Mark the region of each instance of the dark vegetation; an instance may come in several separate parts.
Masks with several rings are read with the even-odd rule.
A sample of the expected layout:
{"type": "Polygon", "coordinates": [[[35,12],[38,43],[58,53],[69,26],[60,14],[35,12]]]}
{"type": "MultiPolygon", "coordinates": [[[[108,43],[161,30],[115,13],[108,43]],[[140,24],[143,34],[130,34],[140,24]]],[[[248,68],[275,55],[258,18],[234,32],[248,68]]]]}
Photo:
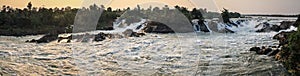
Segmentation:
{"type": "Polygon", "coordinates": [[[276,15],[276,14],[271,15],[257,14],[245,14],[242,16],[255,16],[268,17],[297,17],[299,15],[278,15],[280,14],[276,15]]]}
{"type": "Polygon", "coordinates": [[[241,17],[241,14],[240,14],[236,12],[232,13],[234,12],[229,12],[229,10],[224,8],[221,14],[223,19],[223,22],[227,24],[232,25],[237,27],[238,25],[230,21],[230,18],[237,18],[241,17]]]}
{"type": "MultiPolygon", "coordinates": [[[[280,56],[280,58],[278,58],[283,64],[292,75],[293,76],[299,76],[300,74],[300,28],[298,27],[298,30],[288,35],[284,43],[283,44],[282,50],[281,50],[279,54],[280,56]]],[[[298,19],[295,24],[294,26],[297,25],[295,26],[299,26],[300,19],[300,15],[298,15],[298,19]]]]}
{"type": "MultiPolygon", "coordinates": [[[[74,23],[75,18],[76,14],[81,13],[78,17],[81,17],[81,15],[89,15],[86,13],[91,12],[97,12],[101,13],[101,15],[98,19],[98,23],[96,23],[97,27],[95,28],[98,30],[113,30],[112,26],[113,22],[125,12],[128,12],[130,16],[126,16],[126,18],[149,18],[150,16],[145,15],[145,12],[156,12],[157,16],[162,16],[167,18],[173,15],[174,16],[178,16],[175,14],[171,14],[167,12],[163,12],[166,10],[171,10],[166,6],[165,8],[161,9],[156,7],[152,9],[152,7],[149,8],[145,10],[138,7],[134,9],[127,8],[127,9],[120,10],[122,9],[116,9],[114,10],[110,7],[104,10],[104,6],[91,5],[90,7],[76,8],[67,7],[63,8],[53,8],[35,7],[29,2],[26,8],[22,9],[18,8],[14,8],[9,6],[3,6],[0,13],[0,35],[13,36],[38,35],[36,34],[48,34],[51,32],[61,33],[74,32],[72,29],[72,26],[74,23]]],[[[189,19],[193,19],[195,18],[203,20],[205,18],[217,18],[221,15],[216,12],[210,12],[205,9],[198,9],[194,8],[191,12],[186,7],[182,7],[176,6],[174,7],[182,13],[189,19]]],[[[241,15],[238,13],[233,13],[229,12],[226,10],[222,15],[226,15],[224,20],[227,20],[232,17],[238,17],[241,15]]],[[[176,24],[181,24],[179,23],[173,23],[176,24]]],[[[134,23],[134,19],[132,19],[133,21],[134,23]]],[[[82,24],[80,25],[84,25],[86,24],[82,24]]],[[[80,24],[80,22],[77,23],[80,24]]],[[[151,18],[154,19],[156,18],[151,18]]],[[[177,21],[172,21],[175,22],[177,21]]]]}

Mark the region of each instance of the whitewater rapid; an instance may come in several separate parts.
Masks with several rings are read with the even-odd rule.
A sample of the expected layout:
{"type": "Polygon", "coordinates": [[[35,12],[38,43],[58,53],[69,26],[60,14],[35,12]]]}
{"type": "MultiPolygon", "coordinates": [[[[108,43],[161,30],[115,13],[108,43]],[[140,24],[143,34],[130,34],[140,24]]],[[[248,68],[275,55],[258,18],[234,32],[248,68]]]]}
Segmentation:
{"type": "Polygon", "coordinates": [[[276,61],[271,57],[260,55],[256,55],[248,51],[249,47],[255,46],[270,45],[278,44],[277,41],[271,39],[273,35],[266,33],[259,33],[261,34],[253,33],[229,34],[197,34],[197,37],[190,37],[187,35],[195,35],[192,33],[186,33],[184,38],[178,38],[176,34],[147,34],[147,36],[136,38],[113,39],[100,42],[84,43],[54,43],[39,44],[27,43],[23,43],[25,38],[13,38],[1,37],[0,46],[1,50],[0,55],[1,57],[0,62],[2,68],[13,70],[8,74],[29,74],[32,72],[39,74],[78,75],[78,74],[85,75],[131,75],[271,75],[286,74],[285,70],[280,63],[276,61]],[[33,69],[23,69],[26,68],[33,67],[33,69]],[[40,70],[33,70],[35,69],[42,69],[40,70]]]}
{"type": "MultiPolygon", "coordinates": [[[[157,76],[165,75],[167,76],[171,75],[180,76],[184,75],[193,76],[198,76],[207,75],[211,76],[220,75],[267,75],[271,76],[276,75],[287,75],[285,68],[277,61],[275,61],[273,57],[262,55],[256,55],[255,53],[248,51],[249,48],[255,46],[278,45],[278,41],[271,39],[277,32],[263,33],[256,33],[252,31],[255,24],[259,24],[254,20],[250,20],[241,24],[245,27],[237,28],[231,28],[239,32],[231,34],[221,33],[187,33],[165,34],[146,34],[146,36],[140,37],[133,37],[117,39],[109,39],[99,42],[84,42],[58,43],[54,42],[37,44],[35,43],[25,43],[26,40],[42,37],[43,35],[18,37],[0,36],[0,74],[5,75],[92,75],[109,76],[113,75],[122,76],[130,75],[137,76],[141,75],[148,76],[152,75],[157,76]]],[[[101,31],[94,31],[88,33],[96,33],[101,31]]]]}

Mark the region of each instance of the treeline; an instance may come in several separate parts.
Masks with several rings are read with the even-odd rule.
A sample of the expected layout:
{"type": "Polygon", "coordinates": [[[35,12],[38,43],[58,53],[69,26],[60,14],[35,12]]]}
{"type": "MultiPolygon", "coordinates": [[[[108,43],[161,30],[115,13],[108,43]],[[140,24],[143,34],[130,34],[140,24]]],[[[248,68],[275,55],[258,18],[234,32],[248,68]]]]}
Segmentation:
{"type": "MultiPolygon", "coordinates": [[[[0,35],[17,36],[44,34],[51,32],[62,33],[68,32],[72,32],[72,25],[77,24],[77,25],[88,26],[88,24],[95,25],[85,21],[98,20],[96,28],[98,30],[112,30],[113,23],[116,19],[122,15],[122,17],[128,19],[133,18],[130,20],[136,21],[140,19],[138,18],[156,19],[155,15],[156,16],[163,17],[166,19],[170,19],[180,14],[173,13],[172,15],[172,11],[176,11],[176,9],[182,13],[186,18],[190,19],[197,18],[201,19],[210,18],[217,18],[222,14],[215,12],[210,12],[205,9],[199,9],[193,8],[191,12],[185,7],[176,6],[175,5],[175,9],[171,9],[167,6],[162,8],[154,7],[155,8],[150,7],[147,9],[143,9],[138,6],[133,9],[128,8],[126,9],[117,9],[113,10],[111,7],[106,8],[103,6],[91,5],[90,7],[76,8],[67,7],[63,8],[54,8],[34,7],[29,1],[27,8],[21,9],[3,5],[0,14],[0,35]],[[150,12],[153,15],[149,15],[150,12]],[[73,21],[77,19],[79,21],[73,21]]],[[[222,15],[227,15],[226,17],[238,17],[241,15],[238,13],[231,13],[226,10],[222,15]]]]}
{"type": "Polygon", "coordinates": [[[299,15],[275,15],[277,14],[271,15],[267,15],[253,14],[246,14],[242,16],[255,16],[268,17],[297,17],[299,15]]]}

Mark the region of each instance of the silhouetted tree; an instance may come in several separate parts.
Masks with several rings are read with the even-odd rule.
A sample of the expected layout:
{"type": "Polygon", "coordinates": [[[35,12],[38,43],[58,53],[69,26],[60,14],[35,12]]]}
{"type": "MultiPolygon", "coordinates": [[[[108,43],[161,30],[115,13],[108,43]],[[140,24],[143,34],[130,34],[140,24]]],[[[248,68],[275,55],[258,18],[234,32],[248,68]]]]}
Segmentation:
{"type": "Polygon", "coordinates": [[[31,2],[29,2],[27,6],[28,9],[31,10],[32,6],[31,2]]]}
{"type": "Polygon", "coordinates": [[[108,12],[112,12],[112,8],[110,7],[108,7],[107,10],[108,12]]]}
{"type": "Polygon", "coordinates": [[[203,17],[200,11],[195,8],[193,8],[193,10],[191,12],[192,17],[196,19],[203,19],[203,17]]]}

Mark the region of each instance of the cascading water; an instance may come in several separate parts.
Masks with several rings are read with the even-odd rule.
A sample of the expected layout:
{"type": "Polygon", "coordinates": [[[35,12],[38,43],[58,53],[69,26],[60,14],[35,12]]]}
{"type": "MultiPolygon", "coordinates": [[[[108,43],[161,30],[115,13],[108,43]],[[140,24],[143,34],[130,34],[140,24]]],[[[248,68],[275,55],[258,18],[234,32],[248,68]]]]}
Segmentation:
{"type": "MultiPolygon", "coordinates": [[[[214,33],[204,34],[200,33],[197,37],[186,37],[184,41],[186,43],[181,46],[175,34],[152,34],[150,33],[143,37],[115,39],[105,40],[100,42],[80,43],[52,43],[40,44],[24,43],[25,40],[38,37],[40,36],[10,37],[0,36],[0,62],[1,68],[0,73],[19,74],[28,74],[32,73],[41,74],[49,74],[47,73],[63,75],[78,75],[78,73],[83,73],[87,75],[105,75],[109,76],[114,75],[188,75],[271,75],[287,75],[285,70],[279,62],[272,60],[272,57],[261,55],[257,55],[248,51],[249,48],[254,46],[271,45],[278,44],[278,41],[272,40],[272,36],[277,33],[256,33],[251,30],[257,29],[253,27],[266,20],[250,19],[244,19],[246,20],[239,23],[239,27],[230,27],[237,33],[233,34],[214,33]],[[75,58],[71,55],[79,55],[79,57],[75,58]],[[37,69],[40,71],[35,71],[31,69],[37,69]]],[[[110,33],[117,32],[122,32],[127,29],[132,29],[137,32],[144,28],[147,23],[148,19],[141,19],[140,22],[129,24],[125,24],[126,20],[121,20],[114,22],[114,31],[101,31],[85,32],[80,34],[90,33],[88,34],[96,34],[100,32],[110,33]]],[[[205,24],[212,31],[216,31],[212,29],[231,28],[226,25],[213,20],[206,20],[205,24]],[[215,22],[216,28],[209,24],[214,24],[215,22]]],[[[242,19],[231,20],[236,23],[237,21],[242,19]]],[[[183,33],[188,36],[192,33],[183,33]]],[[[195,27],[195,21],[192,21],[195,27]]],[[[195,29],[198,31],[201,29],[195,29]]]]}
{"type": "Polygon", "coordinates": [[[116,19],[116,22],[113,23],[113,26],[114,30],[112,31],[118,32],[122,32],[128,29],[132,29],[134,32],[138,32],[144,28],[145,28],[146,22],[149,20],[145,19],[141,19],[140,22],[132,23],[128,25],[126,22],[126,19],[121,19],[123,20],[116,19]]]}

